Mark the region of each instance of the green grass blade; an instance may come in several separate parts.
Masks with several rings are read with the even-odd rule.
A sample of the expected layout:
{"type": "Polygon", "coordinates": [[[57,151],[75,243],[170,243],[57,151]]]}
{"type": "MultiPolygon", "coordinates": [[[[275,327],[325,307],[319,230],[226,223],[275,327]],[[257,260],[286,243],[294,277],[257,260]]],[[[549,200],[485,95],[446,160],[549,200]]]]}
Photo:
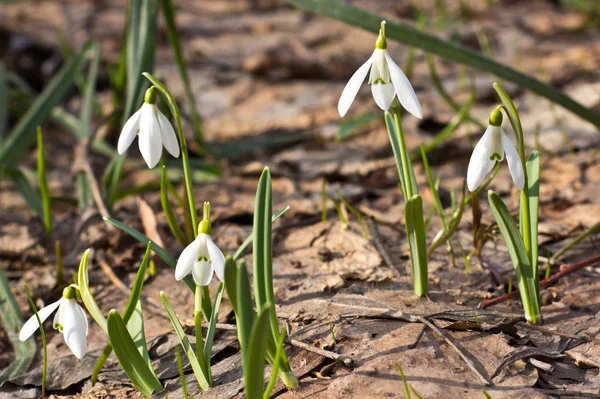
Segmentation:
{"type": "Polygon", "coordinates": [[[176,346],[175,349],[176,358],[177,362],[177,365],[180,381],[181,386],[184,399],[188,399],[189,396],[188,391],[187,384],[184,373],[181,355],[180,351],[179,346],[176,346]]]}
{"type": "Polygon", "coordinates": [[[163,388],[160,382],[156,377],[154,373],[137,349],[135,343],[130,335],[122,318],[116,310],[110,310],[107,322],[107,332],[110,340],[113,344],[115,353],[123,370],[137,390],[145,397],[150,397],[153,391],[157,392],[162,392],[163,388]]]}
{"type": "Polygon", "coordinates": [[[128,322],[123,321],[126,325],[129,333],[132,338],[135,345],[142,358],[146,363],[150,371],[154,374],[152,367],[152,363],[148,352],[145,335],[143,317],[141,302],[138,301],[128,322]]]}
{"type": "Polygon", "coordinates": [[[528,189],[530,212],[531,240],[531,259],[533,274],[536,279],[536,284],[539,284],[538,261],[538,225],[539,203],[540,166],[540,161],[538,152],[534,150],[530,155],[526,164],[529,190],[528,189]]]}
{"type": "Polygon", "coordinates": [[[85,63],[86,58],[85,54],[90,46],[90,42],[83,46],[81,53],[75,55],[65,63],[38,97],[18,123],[13,129],[0,150],[0,163],[8,165],[15,165],[34,139],[36,131],[36,127],[42,124],[50,114],[55,105],[61,102],[66,96],[73,83],[75,78],[85,63]]]}
{"type": "Polygon", "coordinates": [[[41,397],[44,398],[45,396],[46,387],[47,365],[47,344],[45,332],[42,321],[39,316],[37,308],[34,302],[26,285],[24,287],[31,307],[37,320],[41,336],[43,349],[43,363],[42,370],[41,393],[41,397]]]}
{"type": "Polygon", "coordinates": [[[8,98],[7,77],[7,73],[4,64],[0,61],[0,143],[4,139],[8,126],[8,98]]]}
{"type": "Polygon", "coordinates": [[[423,145],[420,146],[422,160],[428,181],[431,192],[434,200],[434,204],[442,223],[444,230],[447,230],[448,226],[439,194],[438,187],[435,182],[432,175],[429,163],[427,158],[425,149],[423,145]]]}
{"type": "Polygon", "coordinates": [[[419,195],[415,195],[406,202],[405,209],[405,220],[410,251],[410,256],[412,265],[414,289],[416,296],[422,296],[428,292],[428,271],[426,237],[423,216],[423,204],[422,199],[419,195]]]}
{"type": "Polygon", "coordinates": [[[248,355],[248,351],[247,351],[251,330],[256,313],[252,307],[252,298],[249,278],[247,270],[243,262],[241,262],[237,267],[237,280],[236,284],[237,294],[237,307],[236,319],[238,339],[242,350],[242,357],[245,359],[248,355]]]}
{"type": "Polygon", "coordinates": [[[406,378],[403,372],[403,370],[398,362],[395,363],[395,364],[400,374],[403,384],[406,394],[407,399],[412,399],[408,383],[407,382],[406,378]]]}
{"type": "Polygon", "coordinates": [[[541,323],[541,318],[539,296],[539,286],[536,282],[529,259],[528,255],[525,249],[521,235],[507,207],[496,193],[490,190],[488,193],[488,198],[491,209],[508,249],[514,267],[517,280],[526,318],[530,323],[541,323]]]}
{"type": "Polygon", "coordinates": [[[197,111],[195,97],[192,90],[186,64],[183,55],[176,26],[175,9],[172,0],[161,0],[161,4],[163,12],[162,14],[165,21],[165,26],[168,39],[175,58],[184,88],[187,102],[190,109],[190,115],[193,129],[198,146],[203,149],[205,143],[202,128],[202,121],[200,115],[197,111]]]}
{"type": "Polygon", "coordinates": [[[19,332],[23,325],[23,319],[19,307],[16,302],[2,268],[0,268],[0,319],[3,328],[14,350],[14,360],[0,372],[0,385],[9,380],[20,375],[25,372],[33,361],[36,353],[36,343],[34,339],[29,339],[23,342],[18,338],[19,332]]]}
{"type": "Polygon", "coordinates": [[[277,348],[272,368],[271,375],[269,382],[263,394],[263,399],[269,399],[274,388],[276,383],[279,372],[280,365],[284,355],[285,355],[284,349],[285,331],[281,330],[277,344],[277,348]]]}
{"type": "Polygon", "coordinates": [[[79,138],[82,139],[91,137],[92,131],[92,114],[96,90],[96,85],[99,68],[100,58],[100,48],[99,44],[94,42],[91,48],[91,60],[86,80],[85,87],[83,94],[82,106],[80,112],[80,128],[78,131],[79,138]]]}
{"type": "Polygon", "coordinates": [[[86,308],[92,317],[103,330],[107,331],[107,322],[95,300],[90,290],[88,272],[89,257],[90,249],[88,249],[83,253],[78,270],[77,281],[82,300],[86,308]]]}
{"type": "Polygon", "coordinates": [[[45,154],[41,128],[38,125],[37,130],[37,173],[42,209],[42,218],[47,238],[51,237],[52,233],[51,199],[46,174],[46,169],[45,154]]]}
{"type": "Polygon", "coordinates": [[[218,314],[220,307],[223,295],[224,287],[224,283],[219,284],[212,309],[211,317],[210,318],[204,345],[204,363],[209,367],[211,360],[212,350],[216,328],[216,324],[218,320],[218,314]]]}
{"type": "Polygon", "coordinates": [[[267,343],[269,336],[265,332],[269,327],[269,322],[271,311],[269,303],[263,309],[256,318],[252,326],[248,342],[248,346],[245,348],[246,356],[243,356],[243,372],[246,398],[251,399],[262,399],[263,394],[265,358],[267,343]]]}
{"type": "Polygon", "coordinates": [[[32,187],[24,173],[19,169],[0,166],[3,174],[11,178],[17,189],[21,194],[35,214],[39,217],[43,217],[44,211],[43,213],[42,203],[39,195],[32,187]]]}
{"type": "MultiPolygon", "coordinates": [[[[252,242],[253,241],[254,233],[250,234],[238,249],[233,256],[233,260],[238,260],[243,254],[243,253],[246,249],[252,242]]],[[[287,206],[285,208],[281,209],[278,213],[273,215],[272,218],[272,223],[288,211],[291,207],[287,206]]]]}
{"type": "Polygon", "coordinates": [[[495,75],[508,81],[512,81],[521,87],[526,88],[562,106],[600,128],[600,114],[588,109],[568,96],[536,79],[486,57],[475,51],[451,41],[447,41],[430,34],[421,31],[405,23],[394,21],[384,17],[340,2],[336,0],[286,0],[287,2],[311,11],[319,13],[371,32],[377,33],[382,20],[386,19],[386,39],[394,40],[423,50],[449,60],[495,75]]]}
{"type": "MultiPolygon", "coordinates": [[[[179,339],[183,349],[187,356],[195,376],[202,390],[207,390],[210,384],[206,376],[208,375],[203,359],[198,359],[194,349],[188,339],[173,309],[165,295],[161,290],[160,296],[162,303],[166,310],[170,320],[179,339]]],[[[201,343],[197,343],[197,345],[201,345],[201,343]]]]}
{"type": "Polygon", "coordinates": [[[224,276],[224,284],[227,295],[230,303],[236,315],[238,313],[237,306],[237,265],[235,261],[232,257],[228,256],[226,258],[224,276]]]}

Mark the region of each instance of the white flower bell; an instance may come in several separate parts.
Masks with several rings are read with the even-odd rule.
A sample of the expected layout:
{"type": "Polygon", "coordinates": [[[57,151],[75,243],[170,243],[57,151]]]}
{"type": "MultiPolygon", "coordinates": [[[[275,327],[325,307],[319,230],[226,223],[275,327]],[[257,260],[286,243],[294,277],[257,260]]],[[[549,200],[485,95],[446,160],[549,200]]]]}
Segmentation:
{"type": "Polygon", "coordinates": [[[176,158],[180,155],[180,150],[175,132],[171,124],[168,120],[165,115],[161,113],[156,104],[156,88],[150,87],[145,94],[144,104],[137,112],[133,114],[125,124],[121,132],[118,142],[118,153],[123,154],[131,145],[139,131],[139,135],[138,142],[140,151],[149,168],[154,168],[158,163],[162,154],[163,145],[171,155],[176,158]]]}
{"type": "Polygon", "coordinates": [[[513,181],[518,190],[522,190],[524,186],[524,173],[521,159],[516,149],[504,131],[501,126],[503,117],[500,110],[497,108],[491,112],[488,126],[484,134],[476,146],[470,159],[467,172],[467,187],[472,192],[476,190],[483,182],[494,167],[496,163],[503,161],[505,155],[513,181]]]}
{"type": "MultiPolygon", "coordinates": [[[[53,327],[62,333],[66,344],[72,352],[78,359],[82,359],[86,352],[87,343],[88,325],[87,318],[83,309],[75,300],[75,289],[72,287],[68,287],[63,290],[63,296],[57,301],[39,310],[38,315],[42,324],[58,307],[58,310],[54,318],[53,327]]],[[[19,334],[19,340],[24,341],[30,337],[39,327],[38,321],[34,313],[23,326],[19,334]]]]}
{"type": "Polygon", "coordinates": [[[224,276],[225,258],[223,254],[213,241],[211,237],[211,225],[209,219],[203,219],[200,224],[198,229],[199,233],[195,239],[183,250],[176,264],[175,275],[176,280],[181,280],[191,272],[195,283],[200,286],[207,286],[212,279],[214,270],[219,280],[224,281],[224,276]]]}
{"type": "Polygon", "coordinates": [[[391,106],[395,96],[397,96],[400,103],[406,110],[418,118],[422,118],[422,109],[411,84],[405,74],[392,59],[387,50],[387,43],[385,37],[385,21],[382,21],[380,31],[373,54],[354,74],[350,79],[343,91],[338,104],[338,111],[341,118],[347,113],[370,69],[369,83],[371,87],[372,94],[378,106],[384,111],[388,111],[391,106]]]}

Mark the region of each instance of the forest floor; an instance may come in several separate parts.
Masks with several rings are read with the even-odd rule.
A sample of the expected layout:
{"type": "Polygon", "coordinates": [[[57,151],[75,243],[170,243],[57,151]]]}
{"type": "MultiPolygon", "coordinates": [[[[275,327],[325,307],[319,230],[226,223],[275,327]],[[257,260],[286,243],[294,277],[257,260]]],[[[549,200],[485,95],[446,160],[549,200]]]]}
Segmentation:
{"type": "MultiPolygon", "coordinates": [[[[263,166],[269,165],[273,176],[274,209],[291,208],[273,227],[274,283],[278,317],[292,339],[343,357],[337,361],[294,345],[286,346],[293,370],[301,382],[297,392],[287,392],[279,382],[273,395],[281,398],[406,397],[396,362],[401,366],[409,384],[424,398],[484,398],[483,389],[493,398],[600,397],[600,282],[598,270],[589,266],[565,277],[542,292],[544,323],[540,328],[523,323],[519,297],[483,310],[477,307],[484,300],[505,294],[512,268],[507,250],[497,230],[489,229],[494,238],[466,268],[456,240],[469,252],[473,248],[471,208],[469,204],[453,241],[455,262],[442,244],[430,257],[429,296],[420,299],[413,295],[408,247],[403,223],[404,203],[385,125],[366,87],[349,111],[353,115],[367,114],[370,122],[358,128],[351,137],[341,140],[337,101],[348,78],[372,51],[375,35],[274,2],[233,0],[225,2],[179,2],[178,23],[185,56],[212,156],[205,163],[219,166],[222,173],[194,186],[196,202],[211,201],[214,239],[221,249],[232,254],[251,231],[255,189],[263,166]],[[330,196],[339,193],[365,217],[367,234],[351,213],[347,226],[339,221],[333,201],[327,200],[327,221],[321,219],[322,179],[330,196]],[[496,270],[502,281],[498,285],[488,268],[496,270]],[[434,326],[424,327],[423,316],[434,326]]],[[[489,10],[479,2],[472,2],[470,16],[461,18],[455,5],[428,30],[479,49],[477,32],[485,32],[495,59],[551,83],[589,108],[600,108],[600,33],[580,12],[545,1],[500,1],[489,10]]],[[[548,101],[505,82],[519,109],[530,150],[537,147],[541,156],[539,252],[543,257],[553,253],[600,220],[600,135],[595,127],[548,101]]],[[[88,37],[100,41],[104,60],[118,61],[125,15],[122,2],[107,0],[2,4],[0,11],[0,51],[8,65],[37,88],[48,79],[44,71],[56,63],[58,43],[65,38],[77,49],[88,37]]],[[[93,208],[84,210],[56,200],[54,207],[54,238],[62,243],[67,277],[74,271],[85,248],[94,247],[90,268],[90,283],[101,310],[123,309],[145,247],[120,231],[110,231],[93,208]]],[[[24,315],[32,314],[22,287],[26,283],[40,306],[57,300],[54,243],[45,241],[43,227],[10,181],[0,181],[0,262],[24,315]]],[[[117,398],[138,396],[112,355],[93,388],[89,376],[107,340],[101,328],[91,323],[86,357],[79,362],[68,350],[61,335],[48,327],[49,354],[48,391],[58,397],[117,398]]],[[[146,282],[143,293],[146,333],[158,374],[170,399],[183,397],[174,357],[177,339],[160,303],[159,290],[164,290],[184,323],[192,329],[193,293],[175,280],[173,271],[156,257],[157,274],[146,282]]],[[[417,51],[411,80],[425,112],[423,121],[408,115],[403,119],[409,149],[416,150],[449,123],[455,114],[433,88],[424,53],[417,51]]],[[[459,199],[470,153],[483,131],[476,124],[466,122],[429,156],[434,176],[440,174],[443,205],[449,209],[452,190],[459,199]]],[[[168,251],[177,257],[182,248],[171,235],[156,191],[119,200],[111,216],[149,235],[159,236],[168,251]],[[142,221],[158,220],[154,229],[142,221]]],[[[214,386],[199,396],[224,398],[243,397],[241,363],[235,333],[227,328],[218,330],[213,356],[214,386]]],[[[50,123],[45,127],[50,191],[54,196],[76,198],[75,179],[72,172],[74,138],[50,123]]],[[[478,91],[471,115],[484,124],[497,101],[492,86],[496,77],[466,69],[478,91]]],[[[41,347],[29,372],[1,388],[0,397],[34,397],[40,393],[41,347]]],[[[181,100],[183,88],[167,42],[161,29],[155,72],[181,100]]],[[[434,58],[443,84],[460,106],[468,100],[469,92],[456,65],[434,58]]],[[[412,19],[408,1],[353,1],[388,18],[412,19]]],[[[598,237],[585,240],[552,265],[551,272],[599,254],[598,237]]],[[[518,197],[504,163],[491,188],[501,195],[514,214],[518,213],[518,197]]],[[[157,175],[128,167],[122,189],[157,181],[157,175]]],[[[433,202],[421,162],[415,162],[415,172],[427,212],[433,202]]],[[[14,357],[6,332],[0,331],[0,368],[7,366],[14,357]]],[[[391,42],[388,50],[402,67],[408,48],[391,42]]],[[[482,194],[482,223],[487,229],[495,222],[482,194]]],[[[231,325],[235,320],[225,299],[218,322],[231,325]]],[[[92,162],[99,175],[109,160],[92,152],[92,162]]],[[[442,225],[434,213],[428,233],[429,244],[442,225]]],[[[190,369],[186,373],[190,394],[201,394],[190,369]]],[[[111,109],[110,94],[98,87],[102,106],[111,109]]],[[[35,150],[20,164],[35,169],[35,150]]],[[[66,108],[75,107],[81,99],[74,93],[66,108]]],[[[140,160],[135,144],[127,157],[140,160]]],[[[187,125],[192,156],[197,149],[187,125]]],[[[105,73],[99,84],[107,86],[105,73]]]]}

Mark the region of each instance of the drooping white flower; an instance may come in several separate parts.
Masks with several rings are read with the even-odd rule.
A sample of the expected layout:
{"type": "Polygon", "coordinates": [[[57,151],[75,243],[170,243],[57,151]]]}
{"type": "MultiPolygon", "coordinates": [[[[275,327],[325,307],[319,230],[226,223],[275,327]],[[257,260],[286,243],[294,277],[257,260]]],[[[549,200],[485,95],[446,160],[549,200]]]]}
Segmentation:
{"type": "MultiPolygon", "coordinates": [[[[74,299],[75,293],[74,288],[68,287],[63,290],[63,296],[57,301],[43,308],[37,312],[42,323],[58,308],[52,327],[62,332],[66,344],[72,352],[78,359],[82,359],[86,352],[87,343],[88,325],[87,318],[83,309],[74,299]]],[[[19,340],[24,341],[30,337],[40,327],[35,314],[29,318],[23,326],[19,334],[19,340]]]]}
{"type": "Polygon", "coordinates": [[[219,280],[224,281],[224,276],[225,258],[223,254],[213,241],[210,235],[211,231],[210,221],[204,219],[200,224],[199,233],[195,239],[183,250],[176,264],[175,275],[176,280],[181,280],[191,272],[194,280],[197,285],[204,286],[208,285],[212,279],[214,270],[219,280]]]}
{"type": "Polygon", "coordinates": [[[403,107],[409,112],[418,118],[422,118],[422,110],[413,88],[410,82],[404,73],[392,59],[387,50],[387,45],[385,37],[385,21],[382,21],[379,35],[376,43],[376,47],[372,55],[354,74],[348,82],[343,91],[338,104],[338,110],[340,117],[343,117],[347,112],[355,98],[368,73],[370,72],[368,83],[371,85],[372,94],[378,106],[385,111],[389,110],[395,97],[397,97],[403,107]]]}
{"type": "Polygon", "coordinates": [[[151,87],[146,91],[144,103],[140,109],[130,117],[122,129],[118,142],[118,153],[122,154],[130,147],[139,131],[139,135],[138,142],[140,151],[149,168],[154,168],[161,159],[163,145],[171,155],[177,158],[180,154],[180,150],[175,132],[171,124],[164,114],[161,113],[156,104],[156,97],[155,88],[151,87]]]}
{"type": "Polygon", "coordinates": [[[521,159],[517,150],[504,131],[501,126],[502,120],[502,114],[497,108],[490,114],[490,122],[484,134],[476,146],[471,156],[467,172],[467,187],[472,192],[476,190],[483,182],[494,167],[496,163],[503,161],[505,154],[512,179],[518,190],[522,190],[524,186],[524,173],[521,159]]]}

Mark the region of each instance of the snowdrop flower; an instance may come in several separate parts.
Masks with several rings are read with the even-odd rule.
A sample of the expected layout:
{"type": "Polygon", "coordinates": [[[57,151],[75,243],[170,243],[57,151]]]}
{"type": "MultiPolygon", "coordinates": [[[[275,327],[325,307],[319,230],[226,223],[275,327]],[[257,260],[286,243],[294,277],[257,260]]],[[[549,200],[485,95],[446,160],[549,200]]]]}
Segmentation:
{"type": "Polygon", "coordinates": [[[175,272],[175,277],[177,281],[181,280],[191,272],[195,283],[200,286],[205,286],[209,284],[212,279],[214,270],[219,280],[224,281],[224,274],[225,258],[223,254],[213,241],[211,237],[211,225],[209,219],[203,219],[200,224],[198,229],[199,233],[193,242],[188,245],[182,252],[177,262],[175,272]]]}
{"type": "Polygon", "coordinates": [[[180,150],[175,132],[172,126],[164,114],[162,114],[156,105],[156,88],[150,87],[145,94],[144,104],[137,112],[133,114],[125,124],[121,132],[118,142],[118,153],[123,154],[131,145],[139,131],[139,137],[138,142],[140,151],[149,168],[154,168],[161,159],[163,145],[171,155],[177,158],[180,154],[180,150]]]}
{"type": "Polygon", "coordinates": [[[483,182],[486,177],[494,167],[496,163],[503,161],[505,154],[512,178],[518,190],[522,190],[524,186],[524,173],[521,159],[516,149],[504,131],[501,126],[503,117],[500,110],[497,108],[491,112],[488,126],[484,134],[476,146],[470,159],[467,172],[467,183],[468,189],[472,192],[476,190],[483,182]]]}
{"type": "Polygon", "coordinates": [[[387,50],[387,43],[385,37],[385,21],[382,21],[379,35],[372,55],[354,74],[350,79],[343,91],[338,104],[338,111],[341,118],[345,115],[350,107],[355,98],[370,69],[370,74],[368,82],[371,86],[371,90],[375,101],[380,108],[385,111],[389,110],[396,95],[403,107],[409,112],[418,118],[422,118],[422,109],[410,82],[404,73],[392,59],[387,50]]]}
{"type": "MultiPolygon", "coordinates": [[[[42,323],[57,309],[58,309],[53,322],[53,327],[63,333],[64,339],[66,344],[72,352],[78,359],[82,359],[86,352],[88,328],[88,322],[83,309],[75,300],[75,289],[72,287],[68,287],[63,290],[63,296],[57,301],[39,310],[38,314],[42,323]]],[[[38,321],[34,313],[23,326],[19,334],[19,340],[24,341],[30,337],[39,327],[38,321]]]]}

